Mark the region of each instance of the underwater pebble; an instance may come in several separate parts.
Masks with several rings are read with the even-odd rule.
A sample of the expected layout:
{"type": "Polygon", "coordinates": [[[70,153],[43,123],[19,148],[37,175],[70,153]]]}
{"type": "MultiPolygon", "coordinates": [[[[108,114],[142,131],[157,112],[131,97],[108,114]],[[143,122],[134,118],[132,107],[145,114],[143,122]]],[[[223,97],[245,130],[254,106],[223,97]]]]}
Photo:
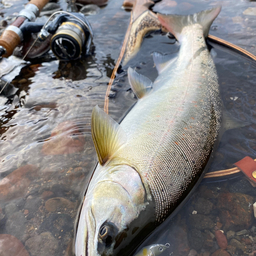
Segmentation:
{"type": "Polygon", "coordinates": [[[71,154],[82,151],[84,148],[85,143],[85,139],[83,135],[79,130],[76,124],[72,121],[66,121],[57,125],[52,131],[51,136],[49,141],[45,142],[42,149],[42,153],[45,155],[54,155],[71,154]]]}
{"type": "Polygon", "coordinates": [[[224,222],[224,226],[223,228],[224,230],[228,230],[233,229],[231,230],[238,231],[242,229],[242,228],[249,229],[251,226],[253,222],[253,216],[252,211],[253,213],[252,207],[253,197],[248,195],[237,193],[223,193],[219,196],[217,206],[219,208],[220,212],[220,219],[223,224],[224,222]]]}
{"type": "Polygon", "coordinates": [[[7,217],[11,216],[12,214],[18,211],[18,208],[15,203],[12,202],[6,205],[4,210],[7,217]]]}
{"type": "Polygon", "coordinates": [[[82,13],[87,16],[92,15],[98,14],[100,12],[100,8],[96,5],[94,4],[88,4],[90,5],[83,6],[80,10],[79,12],[82,13]]]}
{"type": "Polygon", "coordinates": [[[198,254],[196,250],[192,249],[189,251],[189,252],[188,256],[197,256],[198,254]]]}
{"type": "Polygon", "coordinates": [[[188,239],[190,247],[198,251],[200,251],[204,244],[205,240],[205,236],[200,230],[194,229],[190,229],[188,235],[188,239]]]}
{"type": "Polygon", "coordinates": [[[73,233],[74,221],[74,217],[73,215],[73,220],[68,214],[64,214],[52,213],[50,215],[45,218],[39,229],[40,232],[45,232],[51,230],[52,235],[55,237],[64,236],[65,234],[69,234],[71,236],[73,233]]]}
{"type": "Polygon", "coordinates": [[[58,246],[58,241],[54,238],[50,232],[44,232],[39,235],[36,235],[30,238],[26,241],[25,245],[28,249],[29,252],[31,256],[40,256],[59,255],[55,252],[57,252],[58,246]]]}
{"type": "Polygon", "coordinates": [[[31,179],[35,176],[37,168],[35,166],[31,165],[25,165],[15,170],[0,181],[0,200],[8,200],[12,199],[16,197],[22,197],[25,193],[26,192],[28,187],[31,182],[31,179]]]}
{"type": "Polygon", "coordinates": [[[245,246],[239,241],[236,239],[231,239],[230,244],[231,245],[237,248],[238,248],[243,251],[245,250],[245,246]]]}
{"type": "Polygon", "coordinates": [[[44,199],[45,200],[49,198],[53,195],[53,192],[51,191],[44,191],[41,196],[43,200],[44,199]]]}
{"type": "Polygon", "coordinates": [[[192,203],[193,205],[194,210],[199,214],[203,214],[207,215],[210,214],[213,208],[213,203],[208,200],[204,198],[199,198],[192,203]]]}
{"type": "Polygon", "coordinates": [[[230,255],[226,250],[220,249],[216,251],[210,256],[230,256],[230,255]]]}
{"type": "Polygon", "coordinates": [[[33,213],[37,212],[37,211],[41,204],[41,198],[37,197],[34,197],[30,195],[30,196],[27,197],[26,202],[24,208],[25,209],[29,211],[27,212],[33,213]]]}
{"type": "Polygon", "coordinates": [[[229,240],[235,237],[235,232],[231,230],[227,232],[227,239],[229,240]]]}
{"type": "Polygon", "coordinates": [[[227,239],[224,233],[220,230],[215,230],[215,235],[218,245],[221,249],[226,249],[228,245],[227,239]]]}
{"type": "Polygon", "coordinates": [[[246,15],[256,15],[256,7],[250,7],[244,11],[243,14],[246,15]]]}
{"type": "Polygon", "coordinates": [[[199,229],[197,230],[213,229],[215,225],[213,221],[212,221],[210,217],[200,214],[191,214],[189,217],[189,222],[192,228],[199,229]]]}
{"type": "Polygon", "coordinates": [[[237,237],[238,236],[241,236],[246,234],[249,232],[245,229],[243,230],[242,230],[238,232],[236,232],[237,237]]]}
{"type": "Polygon", "coordinates": [[[23,213],[21,212],[16,212],[10,216],[7,221],[5,226],[7,233],[8,233],[14,236],[18,239],[22,241],[25,239],[25,232],[24,232],[26,229],[27,221],[23,213]]]}
{"type": "Polygon", "coordinates": [[[21,242],[15,237],[11,235],[7,234],[0,234],[0,255],[3,256],[29,256],[29,254],[21,242]]]}
{"type": "Polygon", "coordinates": [[[72,202],[67,199],[59,197],[54,197],[56,198],[52,198],[46,201],[45,206],[46,210],[49,212],[61,212],[66,210],[64,209],[74,209],[75,207],[75,203],[72,202]]]}

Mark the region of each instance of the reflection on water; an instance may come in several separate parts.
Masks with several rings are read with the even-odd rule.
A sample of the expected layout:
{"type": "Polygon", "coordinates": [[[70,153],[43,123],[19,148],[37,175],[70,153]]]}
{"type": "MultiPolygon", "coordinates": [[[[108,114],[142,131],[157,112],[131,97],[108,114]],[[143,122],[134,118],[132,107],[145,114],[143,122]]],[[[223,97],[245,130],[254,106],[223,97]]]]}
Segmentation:
{"type": "MultiPolygon", "coordinates": [[[[83,198],[84,191],[96,161],[96,157],[90,134],[90,118],[92,108],[96,105],[103,107],[106,88],[115,62],[118,57],[124,35],[129,22],[130,14],[121,9],[121,2],[112,0],[98,15],[88,17],[95,33],[93,55],[78,61],[67,63],[55,61],[33,63],[23,68],[19,76],[14,79],[7,97],[0,96],[0,178],[0,239],[4,245],[1,250],[10,251],[9,255],[54,255],[72,255],[72,245],[76,216],[83,198]]],[[[251,210],[256,196],[255,191],[243,176],[238,179],[220,183],[202,184],[174,218],[166,222],[141,246],[170,243],[170,247],[161,255],[197,255],[228,255],[246,255],[256,249],[256,224],[251,210]],[[224,239],[217,229],[224,229],[229,248],[215,253],[220,248],[226,248],[224,239]]],[[[254,89],[255,77],[255,66],[251,61],[212,43],[213,50],[218,54],[214,58],[219,76],[222,97],[225,108],[237,121],[244,122],[246,126],[224,133],[210,170],[217,170],[231,167],[233,163],[248,155],[255,158],[256,154],[255,138],[256,128],[256,94],[254,89]]],[[[211,33],[240,46],[256,54],[254,35],[256,16],[243,14],[250,7],[256,7],[254,2],[240,1],[222,1],[223,10],[213,25],[211,33]]],[[[139,72],[154,80],[157,75],[152,58],[152,53],[156,51],[166,54],[178,52],[178,44],[156,31],[144,40],[140,54],[128,64],[140,70],[139,72]]],[[[126,73],[127,66],[117,76],[111,92],[110,113],[117,121],[136,100],[129,88],[126,73]]],[[[192,1],[185,2],[166,1],[174,13],[194,12],[221,3],[216,1],[192,1]]],[[[16,5],[1,11],[5,17],[16,11],[16,5]]],[[[158,3],[153,9],[161,11],[161,7],[158,3]]]]}

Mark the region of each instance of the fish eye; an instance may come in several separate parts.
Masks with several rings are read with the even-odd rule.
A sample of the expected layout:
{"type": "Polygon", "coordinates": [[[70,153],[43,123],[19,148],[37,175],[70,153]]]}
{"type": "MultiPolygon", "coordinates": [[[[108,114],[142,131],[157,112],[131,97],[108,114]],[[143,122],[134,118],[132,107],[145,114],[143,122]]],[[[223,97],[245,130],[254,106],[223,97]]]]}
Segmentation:
{"type": "Polygon", "coordinates": [[[99,230],[98,236],[99,238],[99,242],[107,247],[111,246],[111,245],[114,240],[114,238],[117,233],[117,227],[112,223],[108,222],[106,223],[107,222],[103,223],[99,230]]]}
{"type": "Polygon", "coordinates": [[[99,233],[99,237],[102,239],[104,239],[104,237],[106,237],[108,233],[108,227],[105,225],[103,225],[100,229],[99,233]]]}

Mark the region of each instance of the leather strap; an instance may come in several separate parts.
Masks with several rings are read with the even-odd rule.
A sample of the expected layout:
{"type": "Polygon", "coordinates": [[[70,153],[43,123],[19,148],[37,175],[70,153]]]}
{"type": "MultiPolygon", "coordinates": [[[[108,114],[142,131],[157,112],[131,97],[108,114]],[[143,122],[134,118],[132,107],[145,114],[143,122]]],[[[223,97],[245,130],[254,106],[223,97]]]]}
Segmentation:
{"type": "Polygon", "coordinates": [[[247,156],[246,157],[239,161],[234,164],[236,166],[248,177],[250,181],[252,181],[255,185],[256,183],[256,162],[251,158],[247,156]]]}

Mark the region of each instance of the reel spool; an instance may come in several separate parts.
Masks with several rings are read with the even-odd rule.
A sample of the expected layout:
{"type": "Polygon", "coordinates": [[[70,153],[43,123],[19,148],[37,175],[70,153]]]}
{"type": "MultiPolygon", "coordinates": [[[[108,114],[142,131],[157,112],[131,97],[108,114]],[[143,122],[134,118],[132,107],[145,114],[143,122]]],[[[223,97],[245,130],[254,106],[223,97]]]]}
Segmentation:
{"type": "Polygon", "coordinates": [[[93,34],[91,27],[89,23],[86,19],[84,15],[79,13],[66,13],[60,15],[57,17],[42,29],[39,35],[39,39],[42,41],[47,37],[49,33],[53,34],[50,44],[52,51],[57,58],[62,61],[76,60],[76,59],[80,58],[83,53],[87,53],[90,49],[91,42],[93,34]]]}

